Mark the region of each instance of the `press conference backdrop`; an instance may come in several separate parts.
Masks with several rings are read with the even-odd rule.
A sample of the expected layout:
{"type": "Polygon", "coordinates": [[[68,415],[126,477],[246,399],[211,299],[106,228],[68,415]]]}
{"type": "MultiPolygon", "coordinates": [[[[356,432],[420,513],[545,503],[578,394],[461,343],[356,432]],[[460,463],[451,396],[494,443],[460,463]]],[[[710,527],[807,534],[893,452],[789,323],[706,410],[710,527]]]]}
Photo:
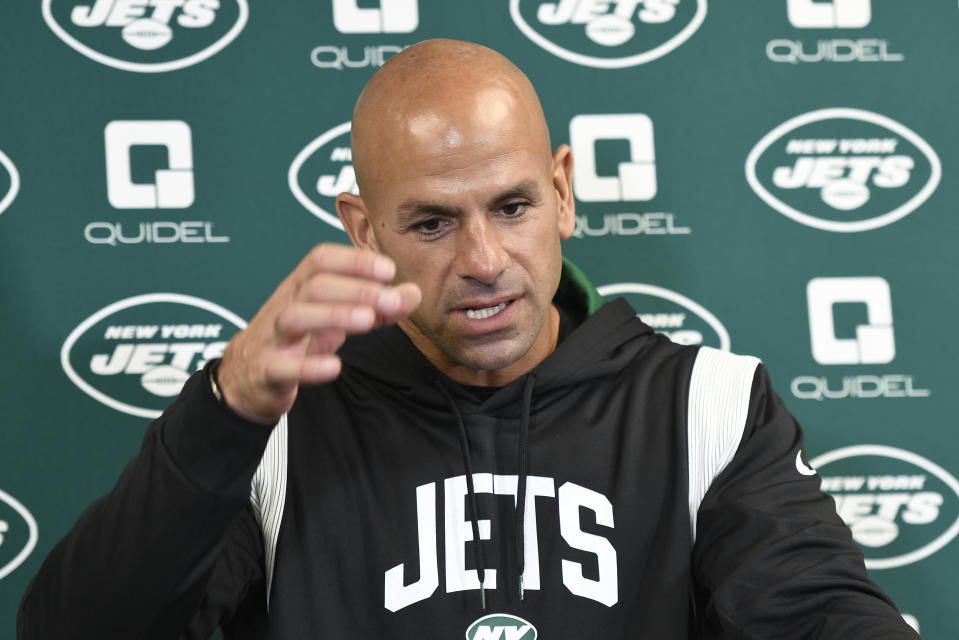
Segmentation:
{"type": "Polygon", "coordinates": [[[626,296],[647,323],[681,341],[761,356],[789,407],[806,429],[808,455],[864,553],[871,574],[928,640],[956,638],[955,567],[959,566],[959,438],[956,428],[957,217],[959,5],[953,0],[290,0],[40,0],[0,6],[0,229],[2,277],[0,388],[0,637],[12,637],[17,603],[45,555],[91,501],[109,489],[150,422],[172,400],[187,375],[215,356],[315,242],[347,242],[332,207],[337,192],[356,189],[349,145],[351,105],[366,80],[385,60],[413,42],[443,35],[494,47],[519,64],[540,91],[554,145],[570,143],[575,155],[576,228],[564,250],[609,297],[626,296]]]}

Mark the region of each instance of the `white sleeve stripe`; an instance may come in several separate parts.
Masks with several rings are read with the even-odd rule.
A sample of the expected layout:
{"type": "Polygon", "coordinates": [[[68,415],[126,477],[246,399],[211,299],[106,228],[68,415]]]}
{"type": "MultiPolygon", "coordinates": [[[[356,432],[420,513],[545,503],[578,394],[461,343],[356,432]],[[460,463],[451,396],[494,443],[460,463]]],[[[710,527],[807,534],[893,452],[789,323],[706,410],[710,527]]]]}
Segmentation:
{"type": "Polygon", "coordinates": [[[265,451],[251,483],[251,504],[263,535],[266,578],[267,607],[268,607],[274,567],[277,542],[285,504],[287,477],[287,440],[288,428],[287,415],[284,414],[271,434],[265,451]]]}
{"type": "Polygon", "coordinates": [[[687,439],[689,510],[692,541],[696,539],[697,512],[705,494],[714,480],[729,464],[739,447],[745,427],[753,378],[760,361],[755,357],[735,355],[709,347],[700,347],[691,373],[687,417],[687,439]]]}

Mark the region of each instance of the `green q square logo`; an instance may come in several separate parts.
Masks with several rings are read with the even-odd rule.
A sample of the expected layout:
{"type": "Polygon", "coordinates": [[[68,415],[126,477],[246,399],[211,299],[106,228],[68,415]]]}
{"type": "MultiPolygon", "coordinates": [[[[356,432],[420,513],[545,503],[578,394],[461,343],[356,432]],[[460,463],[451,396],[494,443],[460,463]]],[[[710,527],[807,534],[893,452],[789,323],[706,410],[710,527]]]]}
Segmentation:
{"type": "Polygon", "coordinates": [[[904,566],[931,556],[953,540],[959,532],[959,481],[944,468],[917,454],[893,447],[878,445],[856,445],[835,450],[816,457],[810,463],[822,477],[822,490],[834,498],[839,515],[851,529],[853,538],[863,550],[866,568],[883,569],[904,566]]]}
{"type": "Polygon", "coordinates": [[[746,162],[746,175],[749,185],[764,202],[787,217],[810,227],[837,232],[859,232],[877,228],[896,222],[921,206],[937,188],[941,175],[940,161],[932,147],[913,131],[888,117],[864,110],[847,108],[829,108],[806,113],[786,121],[764,136],[749,153],[746,162]]]}
{"type": "Polygon", "coordinates": [[[150,73],[170,71],[190,66],[213,56],[235,39],[245,26],[248,16],[247,0],[43,0],[42,11],[47,25],[64,42],[83,55],[102,64],[127,71],[150,73]]]}
{"type": "Polygon", "coordinates": [[[0,150],[0,214],[2,214],[9,206],[17,195],[19,188],[19,175],[16,168],[7,156],[0,150]]]}
{"type": "Polygon", "coordinates": [[[692,36],[706,18],[707,0],[510,0],[510,15],[522,33],[540,47],[561,58],[579,65],[601,68],[625,68],[650,62],[676,49],[692,36]]]}
{"type": "Polygon", "coordinates": [[[79,324],[66,339],[61,350],[61,365],[71,381],[91,397],[116,410],[139,417],[156,418],[178,393],[190,375],[204,366],[207,361],[222,356],[227,343],[237,329],[245,328],[246,322],[226,309],[204,299],[173,293],[153,293],[120,300],[98,311],[79,324]]]}

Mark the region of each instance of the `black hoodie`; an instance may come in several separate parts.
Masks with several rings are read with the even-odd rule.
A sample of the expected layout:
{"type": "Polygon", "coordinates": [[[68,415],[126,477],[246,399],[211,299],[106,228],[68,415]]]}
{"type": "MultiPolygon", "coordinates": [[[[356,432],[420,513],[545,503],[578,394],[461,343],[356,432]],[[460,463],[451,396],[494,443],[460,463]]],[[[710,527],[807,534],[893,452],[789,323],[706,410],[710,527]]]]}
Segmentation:
{"type": "Polygon", "coordinates": [[[395,325],[348,340],[341,352],[344,371],[334,383],[301,389],[294,407],[273,430],[245,421],[213,398],[206,369],[191,377],[178,399],[148,430],[143,446],[112,492],[90,507],[50,554],[23,598],[17,638],[204,638],[221,624],[227,638],[455,638],[505,640],[604,638],[820,638],[824,640],[917,637],[864,571],[862,556],[803,457],[801,431],[772,389],[759,361],[709,349],[679,346],[649,329],[623,299],[606,304],[568,262],[556,301],[573,318],[586,317],[533,372],[482,398],[441,374],[395,325]]]}

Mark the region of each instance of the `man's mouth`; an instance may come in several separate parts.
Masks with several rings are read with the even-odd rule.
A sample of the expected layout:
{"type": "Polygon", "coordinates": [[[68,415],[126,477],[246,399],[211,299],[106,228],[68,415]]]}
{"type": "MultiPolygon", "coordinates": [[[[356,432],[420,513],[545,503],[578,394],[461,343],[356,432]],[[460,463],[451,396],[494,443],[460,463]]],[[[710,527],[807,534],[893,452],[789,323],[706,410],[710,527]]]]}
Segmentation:
{"type": "Polygon", "coordinates": [[[471,319],[486,319],[495,316],[507,307],[509,301],[504,301],[492,307],[473,309],[465,309],[466,316],[471,319]]]}

